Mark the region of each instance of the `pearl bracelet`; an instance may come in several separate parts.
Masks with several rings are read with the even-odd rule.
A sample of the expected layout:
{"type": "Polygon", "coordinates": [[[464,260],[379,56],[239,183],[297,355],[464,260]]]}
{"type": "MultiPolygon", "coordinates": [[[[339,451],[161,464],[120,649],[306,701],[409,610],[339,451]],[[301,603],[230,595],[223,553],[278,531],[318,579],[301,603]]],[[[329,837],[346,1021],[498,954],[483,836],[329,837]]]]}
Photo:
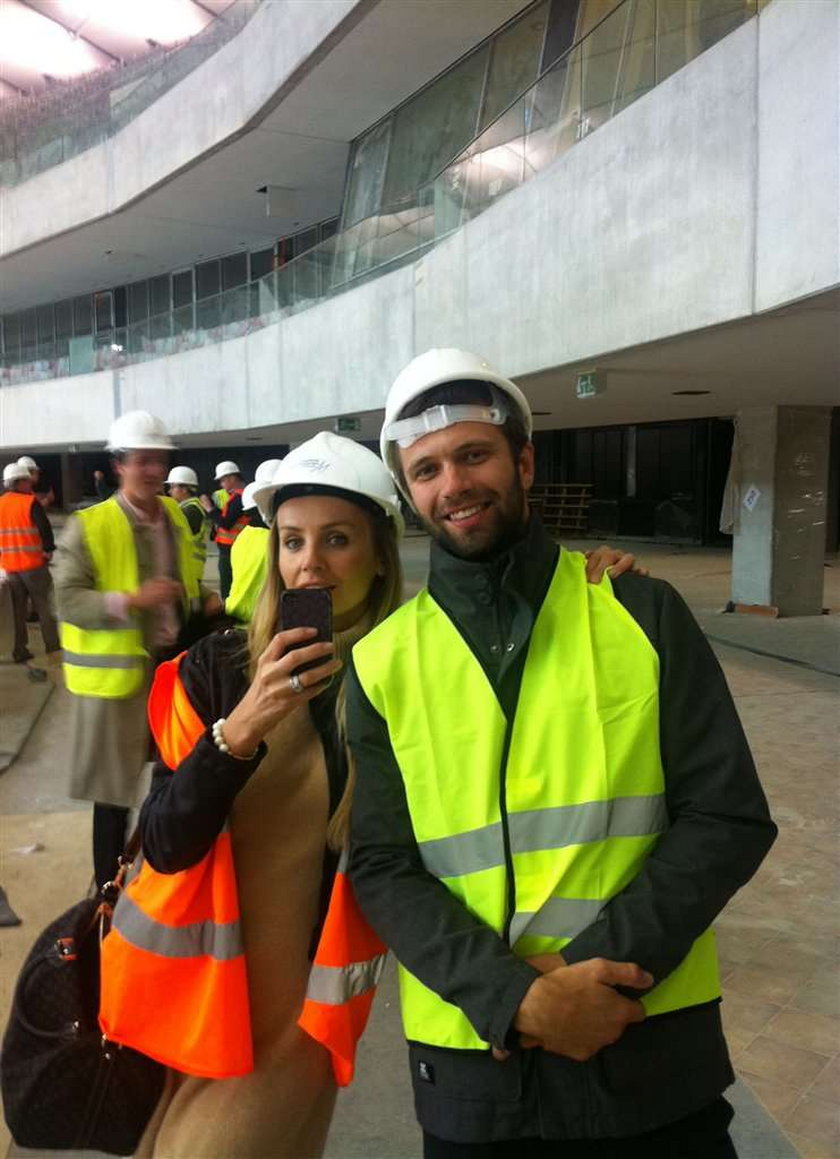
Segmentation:
{"type": "Polygon", "coordinates": [[[226,718],[220,718],[211,725],[211,732],[213,741],[217,748],[222,752],[237,760],[251,761],[256,755],[257,749],[252,754],[245,756],[241,756],[232,752],[223,735],[223,728],[226,722],[226,718]]]}

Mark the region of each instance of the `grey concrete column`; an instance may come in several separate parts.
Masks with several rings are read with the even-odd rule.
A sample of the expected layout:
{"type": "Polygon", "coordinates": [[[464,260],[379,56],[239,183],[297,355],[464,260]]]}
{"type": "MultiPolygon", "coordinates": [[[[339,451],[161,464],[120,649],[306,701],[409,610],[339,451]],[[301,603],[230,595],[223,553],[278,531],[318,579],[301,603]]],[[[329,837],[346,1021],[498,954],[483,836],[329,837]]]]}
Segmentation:
{"type": "Polygon", "coordinates": [[[732,599],[735,604],[765,606],[785,616],[818,614],[822,611],[830,428],[830,408],[788,406],[751,408],[737,415],[737,446],[733,474],[736,485],[732,577],[732,599]]]}
{"type": "Polygon", "coordinates": [[[82,499],[84,492],[84,480],[81,459],[76,455],[66,452],[62,452],[61,458],[62,499],[65,510],[70,510],[74,504],[82,499]]]}

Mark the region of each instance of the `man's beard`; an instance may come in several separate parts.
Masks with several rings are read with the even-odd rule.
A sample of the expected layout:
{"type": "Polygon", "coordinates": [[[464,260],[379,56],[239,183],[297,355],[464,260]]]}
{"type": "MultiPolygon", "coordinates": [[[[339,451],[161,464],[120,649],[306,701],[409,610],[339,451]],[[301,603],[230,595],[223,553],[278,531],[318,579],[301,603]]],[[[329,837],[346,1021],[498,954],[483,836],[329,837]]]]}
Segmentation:
{"type": "MultiPolygon", "coordinates": [[[[502,554],[522,538],[527,521],[526,497],[518,472],[514,472],[512,482],[502,499],[495,491],[489,494],[495,518],[491,526],[479,529],[471,536],[468,532],[459,536],[450,530],[446,521],[421,519],[425,530],[449,553],[461,559],[477,562],[488,560],[502,554]]],[[[468,504],[471,498],[476,502],[488,501],[466,494],[462,504],[468,504]]]]}

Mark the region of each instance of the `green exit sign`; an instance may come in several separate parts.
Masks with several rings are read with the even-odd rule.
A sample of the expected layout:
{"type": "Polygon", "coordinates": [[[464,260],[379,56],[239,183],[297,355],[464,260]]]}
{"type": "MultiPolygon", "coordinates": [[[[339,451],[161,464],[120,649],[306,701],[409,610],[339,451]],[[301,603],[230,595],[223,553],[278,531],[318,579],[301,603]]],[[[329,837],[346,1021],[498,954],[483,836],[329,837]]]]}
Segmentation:
{"type": "Polygon", "coordinates": [[[598,394],[603,393],[606,388],[606,373],[596,370],[578,373],[576,380],[576,396],[579,400],[593,397],[598,394]]]}
{"type": "Polygon", "coordinates": [[[352,434],[361,432],[361,419],[357,416],[339,416],[336,420],[335,428],[337,434],[352,434]]]}

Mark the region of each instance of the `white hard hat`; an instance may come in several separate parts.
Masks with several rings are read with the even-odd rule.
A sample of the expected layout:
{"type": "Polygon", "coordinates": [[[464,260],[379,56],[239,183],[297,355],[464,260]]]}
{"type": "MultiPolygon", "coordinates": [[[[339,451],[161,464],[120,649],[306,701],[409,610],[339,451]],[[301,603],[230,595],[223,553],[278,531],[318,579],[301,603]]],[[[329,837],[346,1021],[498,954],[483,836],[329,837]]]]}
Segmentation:
{"type": "Polygon", "coordinates": [[[217,481],[228,475],[233,474],[239,475],[240,471],[239,466],[234,462],[229,460],[220,462],[216,465],[214,477],[217,481]]]}
{"type": "Polygon", "coordinates": [[[111,424],[106,449],[112,452],[132,450],[173,450],[174,446],[161,420],[144,410],[129,411],[115,419],[111,424]]]}
{"type": "Polygon", "coordinates": [[[14,482],[22,480],[29,480],[29,469],[18,461],[6,465],[3,470],[3,481],[4,485],[8,485],[14,482]]]}
{"type": "Polygon", "coordinates": [[[173,467],[170,471],[165,484],[177,484],[195,487],[198,488],[198,478],[196,473],[193,469],[182,465],[173,467]]]}
{"type": "Polygon", "coordinates": [[[34,470],[40,470],[38,465],[32,457],[27,455],[23,455],[17,460],[18,464],[26,468],[30,472],[34,470]]]}
{"type": "MultiPolygon", "coordinates": [[[[416,398],[432,388],[450,382],[468,380],[490,384],[507,397],[520,414],[529,438],[532,432],[532,417],[529,404],[524,394],[512,381],[502,375],[480,356],[455,348],[433,348],[414,358],[399,374],[388,393],[380,442],[381,456],[399,484],[395,444],[400,435],[394,426],[405,408],[416,398]]],[[[482,421],[501,424],[506,416],[500,414],[498,408],[474,406],[433,407],[411,423],[411,431],[406,433],[411,440],[459,421],[482,421]]]]}
{"type": "MultiPolygon", "coordinates": [[[[281,463],[281,459],[273,458],[260,463],[256,469],[254,481],[245,486],[242,497],[242,510],[249,510],[257,506],[254,496],[255,489],[261,484],[270,483],[281,463]]],[[[265,513],[261,509],[260,514],[265,518],[265,513]]]]}
{"type": "Polygon", "coordinates": [[[398,537],[403,533],[404,525],[399,499],[388,471],[376,455],[361,444],[324,430],[293,450],[282,461],[271,482],[255,488],[253,498],[270,523],[273,505],[286,489],[306,493],[310,491],[345,492],[369,500],[383,510],[394,522],[398,537]]]}

